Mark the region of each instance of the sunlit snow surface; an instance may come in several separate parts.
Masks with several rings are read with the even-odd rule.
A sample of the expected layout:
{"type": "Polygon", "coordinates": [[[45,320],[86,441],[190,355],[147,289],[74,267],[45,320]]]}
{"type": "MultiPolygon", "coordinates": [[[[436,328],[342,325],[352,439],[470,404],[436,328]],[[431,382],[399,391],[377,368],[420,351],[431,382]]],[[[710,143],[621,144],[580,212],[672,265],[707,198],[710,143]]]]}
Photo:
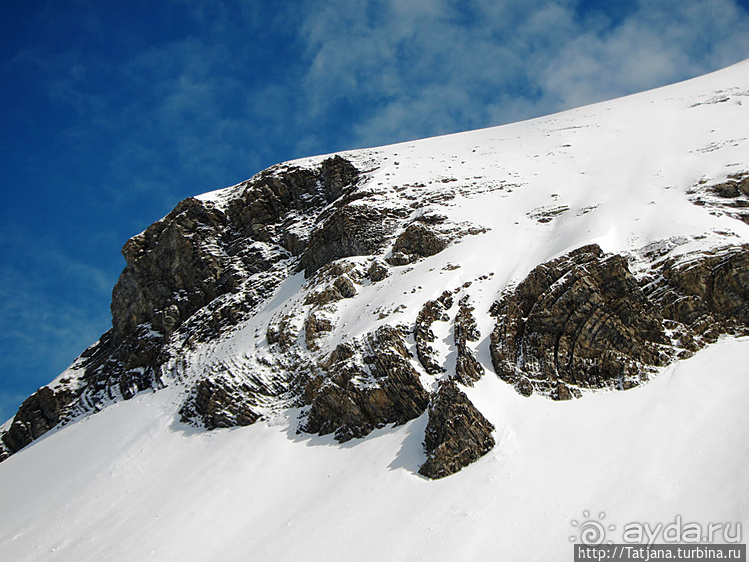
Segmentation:
{"type": "Polygon", "coordinates": [[[632,521],[670,524],[678,513],[687,521],[749,523],[748,428],[749,373],[746,364],[749,340],[724,340],[660,375],[651,384],[625,392],[594,395],[561,404],[541,398],[524,399],[494,376],[486,376],[469,395],[497,427],[498,446],[477,463],[441,481],[427,481],[415,473],[423,459],[420,447],[425,421],[424,416],[395,430],[383,429],[362,440],[338,445],[330,437],[298,436],[285,420],[241,429],[197,432],[175,424],[168,390],[112,406],[41,441],[2,464],[0,475],[0,554],[3,560],[482,560],[572,560],[572,519],[580,519],[584,510],[606,513],[606,522],[619,526],[632,521]]]}
{"type": "MultiPolygon", "coordinates": [[[[358,298],[340,302],[337,327],[326,346],[367,332],[379,323],[412,322],[424,301],[469,281],[482,337],[476,349],[488,372],[467,395],[496,426],[497,447],[475,464],[441,481],[427,481],[415,472],[424,459],[421,444],[426,417],[340,445],[330,438],[296,434],[296,410],[279,410],[271,421],[240,429],[203,432],[178,423],[176,412],[184,396],[177,386],[135,397],[48,435],[0,465],[0,560],[572,560],[571,542],[585,511],[604,518],[616,543],[626,522],[671,523],[675,518],[706,523],[741,522],[749,534],[749,339],[725,338],[686,361],[670,366],[647,385],[624,392],[606,392],[559,404],[540,397],[523,398],[493,374],[488,354],[489,306],[507,284],[522,279],[533,266],[586,243],[598,242],[606,252],[632,252],[651,242],[680,236],[675,252],[749,240],[749,225],[691,204],[685,194],[702,179],[712,183],[749,167],[749,63],[745,63],[684,83],[527,122],[344,154],[367,173],[367,185],[381,190],[380,205],[405,193],[423,197],[450,191],[457,196],[434,209],[452,220],[489,228],[488,233],[466,237],[434,257],[400,269],[381,282],[359,288],[358,298]],[[541,210],[569,208],[547,224],[533,218],[541,210]],[[382,320],[376,311],[396,311],[382,320]]],[[[302,299],[303,278],[291,277],[257,316],[226,339],[192,357],[192,362],[235,361],[263,352],[263,330],[274,314],[302,299]]],[[[230,188],[202,196],[218,205],[233,193],[230,188]]],[[[446,330],[437,351],[445,357],[452,351],[446,330]]],[[[322,158],[294,162],[309,166],[322,158]]]]}

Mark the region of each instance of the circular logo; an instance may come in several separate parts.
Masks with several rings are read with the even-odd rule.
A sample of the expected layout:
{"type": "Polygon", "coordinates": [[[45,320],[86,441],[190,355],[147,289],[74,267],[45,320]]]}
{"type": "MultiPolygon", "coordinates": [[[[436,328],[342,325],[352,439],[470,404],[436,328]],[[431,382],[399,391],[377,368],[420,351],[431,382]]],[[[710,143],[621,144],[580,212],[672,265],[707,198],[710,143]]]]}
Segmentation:
{"type": "MultiPolygon", "coordinates": [[[[583,515],[584,519],[582,521],[572,520],[570,524],[578,529],[578,534],[569,537],[570,542],[578,542],[590,546],[596,546],[604,543],[607,531],[611,531],[615,530],[615,525],[609,525],[607,528],[602,522],[605,517],[605,512],[600,512],[597,520],[592,518],[588,510],[584,510],[583,515]]],[[[612,544],[612,541],[605,541],[609,544],[612,544]]]]}

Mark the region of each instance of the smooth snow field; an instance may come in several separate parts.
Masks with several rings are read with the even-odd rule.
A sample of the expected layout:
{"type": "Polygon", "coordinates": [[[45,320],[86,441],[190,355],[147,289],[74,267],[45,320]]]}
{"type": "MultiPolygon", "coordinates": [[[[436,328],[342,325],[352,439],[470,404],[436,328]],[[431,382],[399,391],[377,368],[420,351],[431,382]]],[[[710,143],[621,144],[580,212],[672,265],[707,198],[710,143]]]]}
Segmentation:
{"type": "MultiPolygon", "coordinates": [[[[749,242],[749,224],[690,203],[689,192],[697,185],[722,181],[730,174],[749,170],[749,60],[715,73],[671,86],[522,123],[372,149],[345,153],[381,191],[372,200],[384,205],[404,193],[419,197],[447,191],[455,196],[437,210],[454,222],[486,227],[485,234],[467,236],[435,256],[396,271],[381,283],[362,285],[356,298],[341,303],[324,349],[388,323],[412,323],[424,301],[468,282],[482,337],[474,349],[487,372],[475,387],[462,390],[495,426],[497,446],[477,462],[442,480],[430,481],[418,475],[427,416],[340,445],[330,436],[297,434],[298,410],[278,409],[253,426],[208,432],[178,422],[185,389],[177,384],[106,406],[103,410],[52,432],[0,464],[0,561],[251,561],[573,560],[573,544],[586,520],[600,524],[611,542],[620,542],[626,524],[667,525],[674,522],[731,525],[730,539],[739,523],[739,542],[746,544],[749,522],[749,338],[723,337],[689,359],[665,367],[649,383],[628,391],[587,392],[579,399],[558,403],[539,396],[522,397],[493,373],[487,344],[494,321],[487,309],[507,285],[521,280],[534,266],[584,244],[599,243],[604,251],[627,253],[636,276],[641,248],[656,241],[674,253],[749,242]],[[566,207],[549,223],[534,219],[539,211],[566,207]]],[[[305,288],[302,274],[288,278],[257,314],[224,338],[185,357],[186,378],[198,376],[209,362],[232,361],[256,365],[255,357],[268,352],[264,328],[279,310],[302,306],[305,288]]],[[[446,324],[435,326],[437,352],[446,358],[455,349],[446,324]]],[[[232,187],[200,196],[221,206],[232,187]]],[[[322,157],[294,162],[301,167],[322,157]]]]}

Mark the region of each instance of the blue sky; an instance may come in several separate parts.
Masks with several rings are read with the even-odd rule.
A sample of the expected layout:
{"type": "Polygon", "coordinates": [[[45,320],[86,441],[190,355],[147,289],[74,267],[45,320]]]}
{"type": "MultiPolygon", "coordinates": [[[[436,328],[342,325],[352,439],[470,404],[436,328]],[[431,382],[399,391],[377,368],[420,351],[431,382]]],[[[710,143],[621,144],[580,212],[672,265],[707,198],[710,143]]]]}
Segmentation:
{"type": "Polygon", "coordinates": [[[126,240],[169,212],[182,198],[237,183],[274,163],[303,156],[377,145],[507,123],[663,85],[708,72],[749,57],[749,0],[548,1],[526,0],[355,0],[297,1],[183,0],[110,2],[77,0],[33,0],[0,4],[0,179],[4,204],[0,205],[0,419],[8,419],[26,396],[50,380],[110,326],[109,304],[113,285],[125,264],[119,250],[126,240]]]}

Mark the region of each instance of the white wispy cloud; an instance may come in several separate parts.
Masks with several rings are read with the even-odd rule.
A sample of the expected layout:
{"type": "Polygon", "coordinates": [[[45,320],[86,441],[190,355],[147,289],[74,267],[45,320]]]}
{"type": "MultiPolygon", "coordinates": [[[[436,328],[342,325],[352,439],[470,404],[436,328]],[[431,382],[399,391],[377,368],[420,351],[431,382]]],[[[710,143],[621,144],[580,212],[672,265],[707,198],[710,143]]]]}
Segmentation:
{"type": "Polygon", "coordinates": [[[561,48],[554,58],[538,69],[540,83],[549,96],[555,96],[560,106],[569,107],[647,89],[717,69],[749,56],[749,15],[730,0],[675,2],[668,0],[656,0],[643,3],[635,13],[615,28],[600,32],[594,32],[583,30],[561,48]]]}
{"type": "Polygon", "coordinates": [[[747,13],[730,0],[647,1],[635,6],[623,20],[614,24],[599,14],[587,15],[577,12],[575,2],[481,1],[459,3],[437,0],[404,3],[385,0],[361,0],[357,2],[329,1],[320,9],[309,10],[304,25],[310,59],[305,79],[310,115],[317,117],[336,104],[357,99],[360,112],[349,126],[353,143],[366,145],[497,124],[651,88],[724,66],[749,56],[749,21],[747,13]]]}

